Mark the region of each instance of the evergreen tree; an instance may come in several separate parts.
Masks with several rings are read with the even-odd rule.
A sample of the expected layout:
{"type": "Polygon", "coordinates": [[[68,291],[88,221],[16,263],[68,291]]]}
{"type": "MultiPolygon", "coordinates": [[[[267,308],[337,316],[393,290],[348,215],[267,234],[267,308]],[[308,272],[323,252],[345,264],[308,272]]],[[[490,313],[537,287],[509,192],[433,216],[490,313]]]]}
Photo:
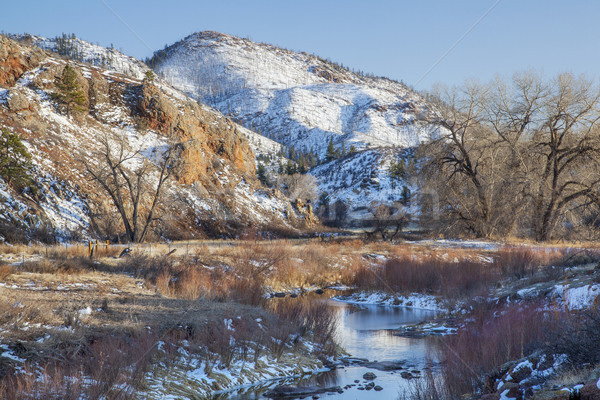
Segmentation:
{"type": "Polygon", "coordinates": [[[152,70],[149,70],[145,72],[144,82],[149,84],[153,84],[156,76],[152,70]]]}
{"type": "Polygon", "coordinates": [[[401,159],[397,162],[392,162],[389,169],[389,175],[391,179],[392,185],[392,189],[396,189],[395,188],[396,183],[405,177],[406,171],[406,165],[403,159],[401,159]]]}
{"type": "Polygon", "coordinates": [[[257,173],[257,177],[262,184],[266,186],[269,186],[269,181],[266,170],[265,166],[261,163],[258,164],[257,173]]]}
{"type": "Polygon", "coordinates": [[[298,172],[295,164],[290,160],[288,160],[285,171],[287,175],[292,175],[298,172]]]}
{"type": "Polygon", "coordinates": [[[411,193],[408,187],[404,185],[403,186],[401,194],[401,204],[405,206],[409,206],[410,204],[410,199],[411,193]]]}
{"type": "Polygon", "coordinates": [[[326,161],[328,162],[333,160],[339,158],[339,154],[333,143],[333,139],[330,139],[326,152],[326,161]]]}
{"type": "Polygon", "coordinates": [[[301,174],[306,174],[308,170],[305,164],[305,160],[304,162],[305,157],[303,156],[301,156],[299,161],[297,169],[297,172],[301,174]]]}
{"type": "Polygon", "coordinates": [[[65,106],[67,115],[70,115],[72,110],[83,111],[86,98],[78,79],[77,73],[74,68],[67,64],[63,70],[61,76],[56,78],[55,84],[60,91],[52,96],[65,106]]]}
{"type": "Polygon", "coordinates": [[[353,154],[357,152],[357,150],[355,146],[353,145],[351,145],[349,149],[349,154],[353,154]]]}
{"type": "Polygon", "coordinates": [[[7,128],[1,129],[0,140],[0,175],[6,183],[8,185],[20,191],[29,186],[32,182],[29,172],[31,168],[31,156],[22,142],[19,135],[11,133],[7,128]]]}

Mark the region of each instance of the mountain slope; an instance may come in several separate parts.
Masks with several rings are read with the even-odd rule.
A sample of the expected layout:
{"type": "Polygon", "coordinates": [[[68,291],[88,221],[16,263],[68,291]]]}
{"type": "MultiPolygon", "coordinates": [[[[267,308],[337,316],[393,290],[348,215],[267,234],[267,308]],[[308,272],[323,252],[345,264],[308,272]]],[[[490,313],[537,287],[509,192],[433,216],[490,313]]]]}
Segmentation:
{"type": "MultiPolygon", "coordinates": [[[[340,66],[309,54],[295,52],[215,32],[199,32],[156,53],[151,62],[156,73],[174,86],[222,111],[247,127],[281,144],[301,152],[316,154],[323,162],[330,142],[340,151],[352,148],[358,151],[368,150],[377,157],[362,157],[364,164],[353,163],[353,167],[364,171],[365,176],[375,170],[379,180],[384,180],[386,172],[379,168],[381,156],[387,155],[389,164],[390,149],[414,147],[436,135],[438,128],[429,124],[427,118],[432,112],[424,99],[401,83],[384,78],[370,77],[354,73],[340,66]]],[[[360,186],[352,185],[350,192],[359,191],[350,197],[347,192],[331,189],[338,186],[328,181],[332,175],[325,172],[331,168],[340,168],[340,163],[330,165],[324,164],[310,172],[316,176],[322,191],[328,190],[331,198],[352,202],[351,208],[362,207],[367,200],[386,200],[388,193],[380,192],[363,199],[360,193],[360,186]]]]}
{"type": "Polygon", "coordinates": [[[65,57],[72,60],[115,71],[115,72],[141,80],[149,69],[144,63],[113,48],[108,48],[91,43],[71,35],[65,35],[49,38],[29,34],[9,35],[12,40],[21,42],[27,45],[32,45],[65,57]]]}
{"type": "Polygon", "coordinates": [[[153,224],[154,237],[175,238],[213,236],[230,236],[248,229],[263,229],[270,225],[289,230],[303,223],[303,210],[296,210],[287,199],[275,192],[261,188],[255,176],[255,157],[239,126],[213,109],[199,104],[162,82],[150,83],[133,76],[69,60],[69,65],[75,69],[85,97],[84,111],[66,115],[53,94],[58,91],[54,81],[63,72],[67,61],[32,47],[0,37],[0,125],[11,132],[20,134],[33,158],[32,172],[35,190],[19,192],[0,179],[0,223],[4,228],[0,234],[5,239],[17,230],[30,237],[45,234],[60,240],[98,235],[111,236],[119,232],[119,221],[107,195],[84,171],[84,164],[101,165],[103,140],[109,141],[111,146],[122,146],[127,152],[138,152],[127,167],[132,172],[141,164],[148,165],[148,174],[142,178],[150,185],[158,179],[160,155],[174,142],[182,143],[182,167],[166,186],[165,201],[160,208],[161,219],[153,224]]]}
{"type": "Polygon", "coordinates": [[[308,152],[313,148],[323,157],[330,138],[337,143],[345,142],[348,147],[353,144],[358,149],[392,145],[406,147],[414,146],[427,139],[430,133],[421,119],[428,111],[427,104],[421,97],[400,83],[383,78],[375,78],[358,75],[332,63],[305,53],[297,53],[235,37],[211,32],[202,32],[191,35],[156,54],[152,62],[157,73],[176,87],[234,117],[244,124],[283,144],[308,152]]]}

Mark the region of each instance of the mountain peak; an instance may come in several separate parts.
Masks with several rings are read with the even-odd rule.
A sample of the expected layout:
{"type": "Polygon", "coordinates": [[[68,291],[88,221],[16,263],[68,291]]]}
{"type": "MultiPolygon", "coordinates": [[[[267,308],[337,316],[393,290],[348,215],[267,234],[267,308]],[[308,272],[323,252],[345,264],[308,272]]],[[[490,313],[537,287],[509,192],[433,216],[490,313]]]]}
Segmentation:
{"type": "MultiPolygon", "coordinates": [[[[344,150],[369,151],[372,156],[359,158],[371,164],[360,166],[354,157],[348,157],[345,161],[362,168],[366,173],[382,176],[369,182],[388,181],[384,166],[394,162],[394,149],[413,147],[428,139],[438,129],[428,123],[429,105],[421,96],[400,83],[389,79],[370,76],[351,71],[343,66],[310,54],[296,52],[220,33],[210,31],[196,33],[156,54],[154,68],[158,75],[187,94],[216,108],[236,121],[297,153],[308,155],[310,159],[325,160],[330,142],[342,154],[344,150]]],[[[363,192],[358,186],[364,179],[355,175],[351,182],[333,185],[324,181],[319,183],[322,190],[333,190],[350,202],[359,202],[348,198],[363,192]]],[[[361,202],[390,195],[382,192],[374,185],[371,196],[361,202]]],[[[326,180],[325,165],[311,171],[326,180]]],[[[336,200],[336,193],[329,193],[332,199],[336,200]]],[[[345,167],[336,164],[336,168],[342,171],[345,167]]]]}

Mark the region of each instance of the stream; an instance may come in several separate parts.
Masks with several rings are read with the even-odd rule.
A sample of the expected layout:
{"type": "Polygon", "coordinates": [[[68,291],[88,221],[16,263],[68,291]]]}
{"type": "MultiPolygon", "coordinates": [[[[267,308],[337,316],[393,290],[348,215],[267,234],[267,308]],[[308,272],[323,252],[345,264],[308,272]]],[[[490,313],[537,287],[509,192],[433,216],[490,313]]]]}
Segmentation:
{"type": "Polygon", "coordinates": [[[396,329],[405,324],[412,324],[434,318],[437,313],[433,311],[386,306],[348,304],[330,299],[320,299],[314,301],[326,301],[338,315],[336,331],[338,342],[352,357],[367,359],[371,361],[393,361],[405,363],[404,369],[397,371],[383,371],[371,368],[350,365],[302,379],[279,381],[258,387],[253,387],[227,393],[226,399],[268,399],[262,395],[276,385],[285,384],[325,387],[354,385],[339,393],[324,393],[317,395],[322,399],[340,400],[359,399],[398,399],[410,386],[410,380],[400,377],[402,371],[424,370],[432,343],[431,338],[407,338],[395,335],[391,330],[396,329]],[[378,376],[371,382],[382,387],[382,391],[368,390],[358,390],[359,386],[364,387],[369,381],[363,380],[363,374],[371,372],[378,376]]]}

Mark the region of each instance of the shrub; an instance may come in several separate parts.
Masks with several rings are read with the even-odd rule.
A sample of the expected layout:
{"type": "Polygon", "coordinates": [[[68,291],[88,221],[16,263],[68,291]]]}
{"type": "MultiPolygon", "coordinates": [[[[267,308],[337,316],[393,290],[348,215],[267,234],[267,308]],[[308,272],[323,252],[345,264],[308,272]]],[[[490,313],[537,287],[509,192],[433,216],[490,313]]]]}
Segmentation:
{"type": "Polygon", "coordinates": [[[450,297],[472,296],[487,288],[498,277],[489,265],[479,261],[465,260],[456,262],[443,260],[433,254],[416,257],[404,256],[389,260],[382,266],[372,266],[366,265],[356,273],[354,284],[363,289],[372,289],[393,292],[421,292],[441,294],[450,297]]]}
{"type": "Polygon", "coordinates": [[[570,363],[574,366],[579,366],[588,363],[594,365],[600,362],[600,307],[596,306],[595,308],[581,312],[572,314],[563,320],[561,326],[564,328],[554,333],[547,347],[549,351],[558,354],[566,354],[570,363]]]}
{"type": "Polygon", "coordinates": [[[459,398],[466,394],[471,393],[482,386],[481,377],[491,373],[495,368],[509,361],[521,358],[538,348],[545,340],[549,332],[555,331],[560,325],[561,316],[549,314],[541,310],[540,304],[535,303],[498,306],[482,305],[473,315],[471,321],[459,329],[456,335],[447,336],[439,341],[439,349],[440,357],[443,361],[442,368],[442,373],[446,388],[454,398],[459,398]]]}

